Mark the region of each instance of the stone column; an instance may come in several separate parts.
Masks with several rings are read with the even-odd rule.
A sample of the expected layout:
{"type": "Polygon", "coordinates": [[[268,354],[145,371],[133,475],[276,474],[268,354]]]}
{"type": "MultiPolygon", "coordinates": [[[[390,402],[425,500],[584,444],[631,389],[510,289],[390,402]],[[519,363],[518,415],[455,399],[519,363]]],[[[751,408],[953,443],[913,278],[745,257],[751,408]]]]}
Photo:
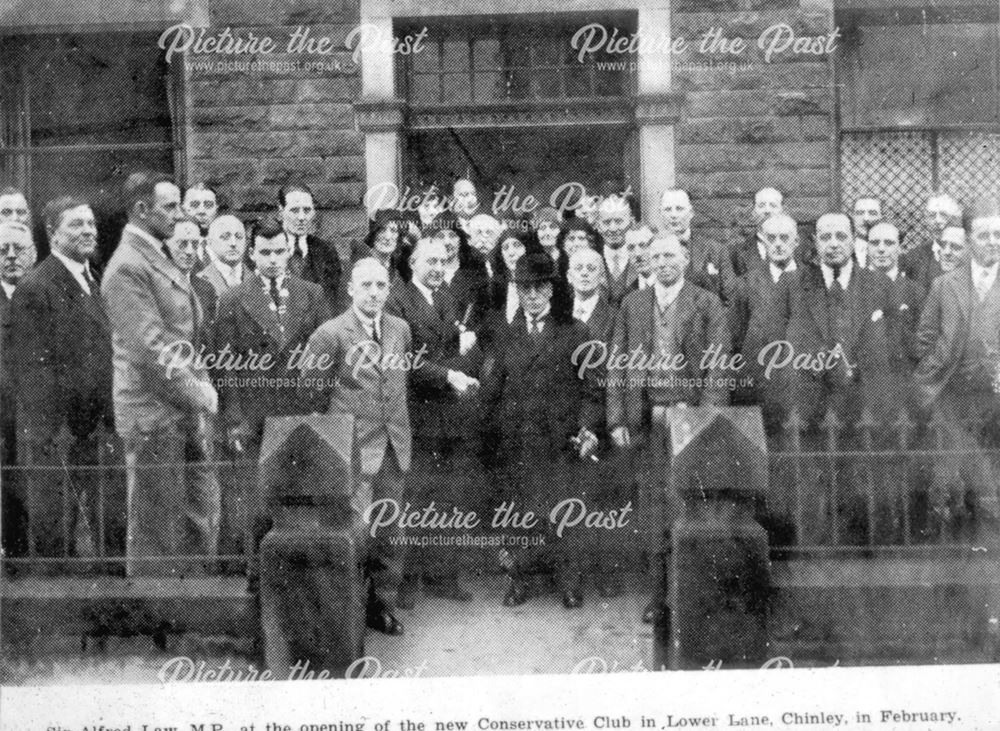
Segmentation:
{"type": "MultiPolygon", "coordinates": [[[[354,105],[358,129],[365,134],[366,188],[370,191],[380,186],[400,186],[401,157],[400,134],[403,121],[404,101],[396,97],[394,60],[390,43],[364,43],[364,34],[375,34],[382,39],[392,37],[392,19],[389,15],[366,16],[363,4],[361,22],[363,30],[361,62],[362,96],[354,105]]],[[[368,206],[368,195],[364,203],[368,206]]]]}
{"type": "MultiPolygon", "coordinates": [[[[672,90],[670,54],[660,50],[666,44],[654,43],[652,51],[638,54],[638,62],[636,121],[639,128],[639,150],[642,212],[647,221],[658,223],[659,199],[662,191],[675,185],[674,127],[679,117],[683,94],[672,90]]],[[[670,16],[670,0],[656,0],[638,9],[638,30],[641,38],[656,39],[669,37],[671,31],[670,16]]]]}

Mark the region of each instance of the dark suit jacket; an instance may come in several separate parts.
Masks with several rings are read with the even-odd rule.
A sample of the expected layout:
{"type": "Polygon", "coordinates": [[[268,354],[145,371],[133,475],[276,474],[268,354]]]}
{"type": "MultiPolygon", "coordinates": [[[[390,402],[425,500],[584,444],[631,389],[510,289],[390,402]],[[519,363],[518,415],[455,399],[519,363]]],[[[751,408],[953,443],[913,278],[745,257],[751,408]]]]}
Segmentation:
{"type": "Polygon", "coordinates": [[[220,301],[214,339],[214,350],[219,351],[227,345],[236,357],[245,358],[251,354],[268,355],[273,365],[267,370],[216,370],[212,372],[213,379],[220,383],[221,412],[224,426],[247,428],[249,437],[254,444],[261,436],[265,417],[308,413],[322,407],[295,386],[300,367],[290,360],[295,349],[304,347],[312,333],[330,317],[327,301],[319,285],[290,276],[285,279],[284,287],[288,290],[285,312],[280,321],[258,275],[252,273],[239,286],[226,293],[220,301]],[[272,386],[265,381],[258,385],[226,384],[227,377],[252,378],[256,376],[289,380],[272,386]]]}
{"type": "MultiPolygon", "coordinates": [[[[948,387],[966,389],[966,384],[957,382],[955,377],[969,339],[972,311],[977,295],[973,286],[970,265],[966,264],[934,280],[924,305],[916,334],[915,355],[920,359],[914,374],[917,398],[921,405],[929,406],[937,400],[948,387]]],[[[982,364],[983,378],[990,378],[997,363],[988,362],[982,364]]]]}
{"type": "MultiPolygon", "coordinates": [[[[893,377],[889,369],[887,319],[893,316],[892,299],[889,290],[890,280],[879,272],[859,269],[855,263],[844,298],[852,312],[850,332],[842,346],[844,357],[817,371],[809,369],[794,369],[791,365],[772,371],[771,378],[778,387],[771,390],[781,399],[780,408],[786,414],[795,406],[806,421],[817,422],[831,407],[843,422],[857,418],[863,406],[868,405],[876,418],[884,418],[893,377]]],[[[836,345],[829,330],[826,290],[820,267],[811,264],[782,276],[770,310],[761,326],[769,330],[768,342],[786,340],[797,354],[820,354],[832,352],[836,345]]]]}
{"type": "Polygon", "coordinates": [[[22,277],[13,296],[10,309],[11,361],[21,423],[42,433],[54,433],[66,422],[75,436],[82,437],[91,433],[102,421],[109,427],[112,423],[112,359],[110,326],[100,299],[99,285],[95,283],[92,296],[87,294],[60,260],[51,255],[22,277]]]}
{"type": "Polygon", "coordinates": [[[13,383],[13,369],[10,362],[12,341],[10,337],[9,317],[10,303],[5,290],[0,289],[0,464],[6,466],[14,463],[16,452],[16,398],[13,383]]]}
{"type": "Polygon", "coordinates": [[[687,244],[690,260],[685,276],[686,280],[716,294],[723,303],[727,303],[731,295],[731,291],[735,278],[731,260],[725,248],[719,241],[701,239],[693,234],[691,239],[687,244]]]}
{"type": "Polygon", "coordinates": [[[929,292],[932,282],[943,273],[939,262],[933,257],[932,242],[928,241],[902,254],[899,263],[900,270],[904,273],[907,278],[915,282],[923,288],[924,292],[929,292]]]}
{"type": "Polygon", "coordinates": [[[888,319],[890,343],[890,355],[893,368],[909,383],[914,368],[919,360],[917,353],[916,336],[923,304],[927,293],[919,283],[910,279],[900,272],[890,286],[890,293],[893,299],[894,316],[888,319]]]}
{"type": "Polygon", "coordinates": [[[600,421],[601,399],[595,376],[581,378],[572,357],[576,349],[590,337],[585,325],[576,321],[568,323],[557,322],[551,315],[546,318],[542,333],[535,336],[528,335],[525,316],[520,312],[510,327],[508,341],[494,352],[494,360],[482,382],[482,391],[488,422],[494,426],[500,439],[496,447],[503,465],[513,469],[519,465],[526,469],[543,471],[548,464],[573,458],[573,446],[569,440],[584,427],[595,431],[600,421]]]}
{"type": "Polygon", "coordinates": [[[610,303],[606,292],[602,292],[598,295],[598,301],[593,310],[590,317],[585,324],[592,338],[600,340],[607,343],[611,340],[616,310],[610,303]]]}
{"type": "MultiPolygon", "coordinates": [[[[723,354],[729,355],[731,343],[723,307],[717,295],[686,281],[677,296],[676,309],[678,321],[677,332],[685,363],[685,368],[662,375],[691,379],[702,379],[712,375],[712,385],[692,383],[687,387],[687,405],[727,405],[730,393],[719,380],[734,375],[719,369],[703,370],[700,362],[710,345],[719,344],[723,354]]],[[[607,422],[609,430],[622,426],[627,426],[634,436],[640,435],[647,424],[651,411],[647,388],[648,371],[630,364],[627,369],[608,372],[607,385],[607,422]]],[[[631,293],[623,302],[617,314],[613,332],[611,353],[630,354],[637,348],[645,360],[653,356],[653,321],[655,305],[655,289],[651,287],[631,293]]]]}
{"type": "Polygon", "coordinates": [[[465,435],[474,436],[478,425],[472,420],[477,409],[469,407],[474,398],[460,399],[446,379],[449,370],[456,370],[478,378],[482,360],[480,348],[475,347],[463,356],[459,352],[459,330],[455,323],[460,319],[458,305],[447,287],[442,286],[435,294],[435,307],[431,305],[413,283],[403,283],[394,289],[384,311],[406,321],[411,328],[414,350],[426,349],[422,366],[414,370],[411,377],[409,399],[414,439],[423,441],[448,440],[465,435]]]}
{"type": "Polygon", "coordinates": [[[460,268],[454,275],[450,284],[443,285],[442,289],[448,289],[455,303],[455,308],[458,315],[457,319],[464,322],[469,329],[478,330],[486,317],[491,305],[491,297],[490,280],[486,274],[485,267],[481,262],[476,261],[472,265],[460,268]]]}
{"type": "Polygon", "coordinates": [[[613,279],[609,270],[607,274],[607,297],[611,306],[617,308],[625,297],[631,292],[635,290],[636,283],[638,278],[638,273],[630,260],[623,271],[621,276],[617,279],[613,279]]]}
{"type": "Polygon", "coordinates": [[[296,254],[290,262],[290,273],[302,279],[320,285],[327,299],[331,313],[339,312],[345,304],[341,279],[343,269],[334,243],[311,235],[306,237],[308,251],[304,262],[296,254]]]}

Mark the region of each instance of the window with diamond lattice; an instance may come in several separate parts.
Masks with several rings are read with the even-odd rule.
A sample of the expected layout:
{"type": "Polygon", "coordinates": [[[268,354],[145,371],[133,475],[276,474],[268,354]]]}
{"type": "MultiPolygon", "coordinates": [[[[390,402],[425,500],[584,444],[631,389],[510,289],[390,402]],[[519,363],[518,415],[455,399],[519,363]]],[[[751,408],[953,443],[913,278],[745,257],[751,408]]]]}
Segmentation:
{"type": "Polygon", "coordinates": [[[401,57],[402,63],[397,65],[398,83],[404,97],[413,106],[458,105],[489,105],[510,102],[541,102],[558,100],[601,99],[628,96],[630,77],[624,57],[597,53],[580,62],[571,42],[574,34],[586,23],[601,22],[625,36],[635,32],[635,15],[628,16],[580,20],[575,18],[553,19],[549,16],[507,18],[495,16],[467,22],[449,21],[430,23],[425,18],[413,23],[397,20],[394,32],[399,38],[428,27],[427,39],[421,52],[401,57]]]}

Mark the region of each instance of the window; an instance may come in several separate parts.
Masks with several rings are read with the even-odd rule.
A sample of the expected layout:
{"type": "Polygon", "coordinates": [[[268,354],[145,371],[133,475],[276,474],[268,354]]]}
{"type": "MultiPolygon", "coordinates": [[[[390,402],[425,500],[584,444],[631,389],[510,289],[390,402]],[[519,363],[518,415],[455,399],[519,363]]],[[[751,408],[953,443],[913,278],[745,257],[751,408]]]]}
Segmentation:
{"type": "Polygon", "coordinates": [[[948,10],[928,8],[885,10],[837,15],[837,21],[843,33],[838,68],[841,86],[841,123],[844,128],[979,125],[1000,125],[1000,80],[997,75],[1000,62],[1000,29],[995,2],[988,6],[969,6],[948,10]]]}
{"type": "Polygon", "coordinates": [[[174,169],[175,136],[170,111],[171,77],[154,38],[146,34],[27,36],[6,44],[5,57],[0,72],[0,185],[14,185],[26,191],[36,215],[47,200],[70,192],[91,201],[97,215],[104,253],[115,245],[106,238],[119,232],[111,223],[122,217],[121,184],[133,169],[150,168],[169,172],[174,169]]]}
{"type": "Polygon", "coordinates": [[[574,33],[590,22],[602,22],[609,30],[616,27],[620,36],[634,34],[637,18],[633,15],[596,19],[592,17],[554,19],[550,16],[495,16],[467,22],[451,20],[429,24],[427,20],[397,21],[394,33],[398,36],[417,33],[426,25],[432,26],[421,52],[406,56],[397,67],[401,92],[411,105],[419,106],[532,102],[584,99],[617,98],[629,96],[632,78],[627,69],[628,55],[593,54],[581,62],[571,44],[574,33]]]}

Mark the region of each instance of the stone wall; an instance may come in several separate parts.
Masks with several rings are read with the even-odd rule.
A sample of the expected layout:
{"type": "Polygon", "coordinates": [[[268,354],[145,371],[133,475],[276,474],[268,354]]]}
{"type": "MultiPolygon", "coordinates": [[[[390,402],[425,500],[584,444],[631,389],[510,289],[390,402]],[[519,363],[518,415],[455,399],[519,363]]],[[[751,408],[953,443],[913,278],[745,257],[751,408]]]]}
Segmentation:
{"type": "Polygon", "coordinates": [[[259,2],[255,0],[212,0],[210,7],[212,32],[219,32],[230,26],[234,35],[245,37],[250,32],[271,37],[282,52],[247,57],[218,56],[214,54],[191,55],[188,59],[188,179],[214,181],[236,214],[251,220],[274,211],[278,187],[291,180],[305,180],[316,193],[318,234],[335,242],[343,257],[348,256],[351,240],[361,238],[367,230],[362,205],[365,181],[363,136],[356,128],[352,104],[361,94],[360,72],[343,40],[358,23],[357,3],[316,0],[289,2],[259,2]],[[307,26],[310,38],[330,37],[333,53],[285,53],[289,40],[300,26],[307,26]],[[210,68],[205,62],[266,62],[267,66],[210,68]]]}
{"type": "Polygon", "coordinates": [[[833,197],[834,117],[833,59],[825,55],[774,54],[768,63],[756,43],[762,31],[781,22],[793,28],[797,37],[824,35],[833,27],[829,11],[801,7],[797,1],[751,0],[747,2],[679,2],[672,17],[672,36],[688,38],[695,51],[673,58],[673,87],[686,93],[676,137],[676,172],[678,185],[690,191],[697,212],[696,225],[729,242],[748,225],[753,193],[763,186],[775,186],[785,194],[787,209],[800,221],[812,221],[829,206],[833,197]],[[722,28],[726,39],[745,38],[747,46],[743,54],[700,53],[696,41],[712,28],[722,28]]]}

